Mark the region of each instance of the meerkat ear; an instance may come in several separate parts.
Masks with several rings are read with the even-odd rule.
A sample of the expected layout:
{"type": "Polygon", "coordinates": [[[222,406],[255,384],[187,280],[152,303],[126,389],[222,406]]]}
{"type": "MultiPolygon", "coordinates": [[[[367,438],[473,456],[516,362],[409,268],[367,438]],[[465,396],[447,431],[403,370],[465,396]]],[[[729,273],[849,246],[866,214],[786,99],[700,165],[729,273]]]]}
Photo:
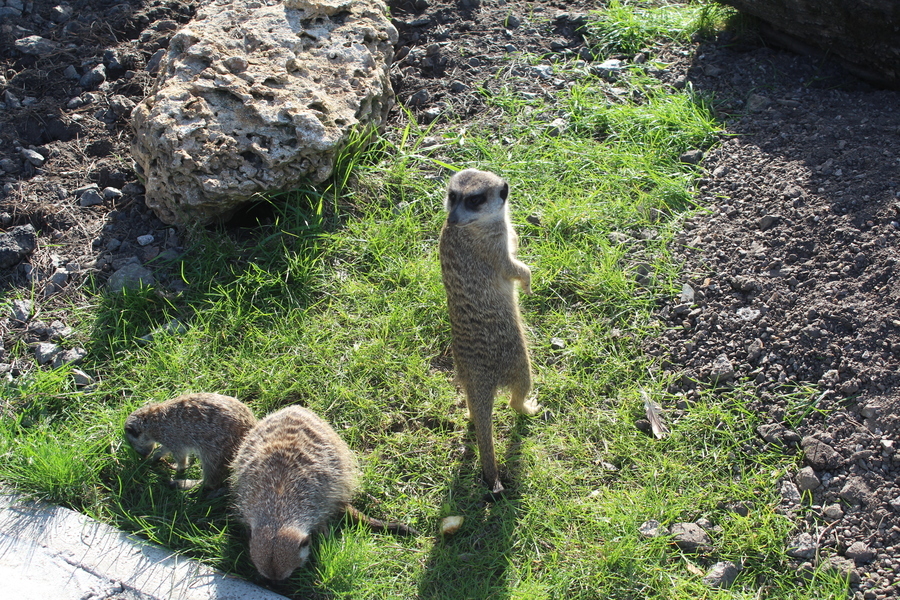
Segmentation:
{"type": "Polygon", "coordinates": [[[508,183],[504,181],[502,187],[500,191],[500,196],[502,200],[506,201],[508,196],[509,191],[509,187],[508,183]]]}

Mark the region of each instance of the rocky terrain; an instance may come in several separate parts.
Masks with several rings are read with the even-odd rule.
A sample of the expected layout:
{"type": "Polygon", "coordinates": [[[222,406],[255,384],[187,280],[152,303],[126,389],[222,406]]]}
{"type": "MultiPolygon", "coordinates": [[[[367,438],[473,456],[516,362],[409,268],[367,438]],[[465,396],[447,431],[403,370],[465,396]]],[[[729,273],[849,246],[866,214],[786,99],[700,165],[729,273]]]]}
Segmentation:
{"type": "MultiPolygon", "coordinates": [[[[866,600],[900,597],[900,264],[900,94],[868,87],[822,59],[799,56],[767,46],[751,35],[724,34],[684,46],[660,45],[649,56],[665,66],[647,71],[675,89],[689,85],[712,100],[727,131],[720,144],[703,158],[704,177],[696,183],[703,212],[687,221],[675,252],[685,262],[682,294],[660,299],[659,316],[666,334],[647,346],[660,368],[675,375],[669,417],[675,419],[707,388],[742,386],[754,399],[750,407],[762,416],[758,445],[772,444],[798,456],[798,470],[781,481],[782,511],[797,523],[787,551],[800,577],[823,561],[851,577],[853,595],[866,600]]],[[[131,162],[129,112],[148,90],[161,54],[175,30],[190,19],[199,4],[194,0],[0,0],[0,229],[0,285],[4,291],[34,289],[33,302],[20,302],[0,320],[0,375],[11,381],[44,364],[79,361],[78,334],[66,326],[66,312],[88,282],[116,287],[138,278],[175,292],[183,284],[171,265],[183,252],[183,233],[160,222],[147,207],[131,162]],[[23,341],[36,349],[36,354],[19,352],[23,341]]],[[[390,11],[400,36],[391,73],[396,96],[422,124],[439,121],[448,111],[461,118],[490,118],[482,95],[507,85],[546,98],[578,76],[555,73],[554,61],[580,61],[585,75],[598,67],[577,31],[592,3],[535,1],[526,10],[502,0],[394,0],[390,11]],[[524,51],[547,58],[537,66],[514,58],[524,51]]],[[[648,57],[615,56],[626,64],[648,57]]]]}

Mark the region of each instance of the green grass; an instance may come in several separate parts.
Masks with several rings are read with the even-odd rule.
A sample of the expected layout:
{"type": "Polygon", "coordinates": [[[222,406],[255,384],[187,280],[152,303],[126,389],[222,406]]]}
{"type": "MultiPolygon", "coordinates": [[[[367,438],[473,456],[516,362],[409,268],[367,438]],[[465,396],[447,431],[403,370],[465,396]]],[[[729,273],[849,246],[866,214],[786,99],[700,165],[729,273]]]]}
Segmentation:
{"type": "MultiPolygon", "coordinates": [[[[719,131],[705,100],[689,92],[665,93],[634,72],[623,82],[638,100],[611,101],[595,79],[561,93],[553,106],[509,92],[488,99],[497,121],[424,131],[411,123],[366,149],[345,154],[332,188],[300,191],[275,203],[277,222],[240,244],[221,232],[198,232],[180,271],[188,290],[176,296],[149,289],[114,297],[94,292],[70,325],[89,334],[86,370],[101,377],[92,391],[75,391],[66,369],[37,371],[0,395],[0,480],[23,492],[67,505],[233,573],[258,580],[247,556],[245,533],[228,511],[228,500],[169,490],[162,470],[144,463],[124,444],[120,431],[128,413],[140,405],[194,390],[231,394],[248,403],[259,416],[293,402],[308,406],[328,420],[357,453],[363,470],[357,506],[373,516],[407,521],[426,534],[416,539],[397,538],[341,522],[314,542],[312,560],[278,590],[301,598],[845,598],[845,582],[821,573],[808,582],[797,581],[783,551],[792,524],[776,512],[778,479],[796,460],[758,444],[756,415],[744,409],[750,390],[702,394],[699,402],[676,414],[667,385],[641,350],[642,339],[664,332],[652,315],[659,297],[677,294],[679,266],[666,251],[682,217],[694,211],[693,167],[678,162],[679,153],[714,145],[719,131]],[[436,250],[445,180],[452,170],[470,166],[495,171],[510,181],[512,217],[520,237],[520,258],[532,268],[534,296],[521,297],[543,412],[533,419],[518,416],[498,401],[495,413],[497,452],[511,494],[494,504],[483,504],[474,437],[452,378],[449,330],[436,250]],[[650,518],[668,525],[701,517],[717,524],[712,551],[700,556],[684,555],[665,538],[643,539],[637,528],[650,518]],[[638,431],[633,423],[642,416],[642,390],[668,409],[669,437],[658,441],[638,431]],[[720,559],[743,563],[744,569],[730,591],[710,590],[696,573],[720,559]],[[438,538],[439,520],[452,514],[466,519],[453,537],[438,538]],[[545,133],[561,106],[569,124],[558,137],[545,133]],[[186,330],[139,340],[177,318],[186,330]],[[723,507],[737,501],[750,508],[745,518],[723,507]],[[424,146],[425,135],[438,138],[438,146],[424,146]],[[551,348],[553,337],[565,341],[561,350],[551,348]]],[[[815,407],[815,394],[797,392],[791,415],[799,419],[815,407]]],[[[676,40],[687,34],[662,26],[676,40]]],[[[617,15],[634,7],[613,3],[617,15]]]]}

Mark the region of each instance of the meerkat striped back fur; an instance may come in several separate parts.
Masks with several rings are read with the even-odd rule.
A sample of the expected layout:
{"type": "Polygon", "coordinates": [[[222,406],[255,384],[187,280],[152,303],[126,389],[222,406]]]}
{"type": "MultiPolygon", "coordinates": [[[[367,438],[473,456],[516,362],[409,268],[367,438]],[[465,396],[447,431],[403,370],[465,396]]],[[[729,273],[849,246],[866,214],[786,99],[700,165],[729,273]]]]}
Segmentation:
{"type": "Polygon", "coordinates": [[[329,424],[308,409],[297,406],[288,406],[262,419],[244,439],[232,464],[231,487],[235,512],[250,529],[250,558],[260,574],[271,580],[283,580],[306,562],[310,551],[311,535],[325,531],[331,519],[346,511],[355,519],[366,523],[374,529],[384,529],[398,533],[419,534],[414,530],[400,523],[386,523],[367,517],[351,506],[350,502],[357,485],[357,465],[354,455],[329,424]]]}
{"type": "MultiPolygon", "coordinates": [[[[188,467],[190,455],[197,455],[201,461],[204,488],[215,491],[220,488],[228,478],[228,468],[243,438],[256,423],[256,418],[248,407],[233,397],[211,393],[188,393],[164,402],[146,405],[132,412],[126,420],[124,429],[126,438],[135,451],[143,457],[152,455],[155,461],[171,453],[177,473],[181,473],[188,467]]],[[[183,489],[194,486],[197,482],[189,480],[173,480],[172,484],[183,489]]]]}

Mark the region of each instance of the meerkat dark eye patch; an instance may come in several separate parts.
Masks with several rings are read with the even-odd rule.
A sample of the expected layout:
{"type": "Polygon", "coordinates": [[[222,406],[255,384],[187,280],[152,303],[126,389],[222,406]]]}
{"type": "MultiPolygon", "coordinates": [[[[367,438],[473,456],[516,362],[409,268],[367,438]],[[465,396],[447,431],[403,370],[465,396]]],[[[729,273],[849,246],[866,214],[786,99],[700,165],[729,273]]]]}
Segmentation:
{"type": "Polygon", "coordinates": [[[486,200],[486,196],[483,194],[475,194],[477,195],[468,196],[465,201],[466,207],[470,209],[476,209],[482,205],[486,200]]]}
{"type": "Polygon", "coordinates": [[[450,205],[454,205],[458,203],[459,199],[458,193],[454,191],[450,191],[448,194],[448,200],[450,205]]]}
{"type": "Polygon", "coordinates": [[[311,539],[307,537],[300,541],[299,546],[300,549],[304,548],[308,546],[309,546],[311,539]]]}

